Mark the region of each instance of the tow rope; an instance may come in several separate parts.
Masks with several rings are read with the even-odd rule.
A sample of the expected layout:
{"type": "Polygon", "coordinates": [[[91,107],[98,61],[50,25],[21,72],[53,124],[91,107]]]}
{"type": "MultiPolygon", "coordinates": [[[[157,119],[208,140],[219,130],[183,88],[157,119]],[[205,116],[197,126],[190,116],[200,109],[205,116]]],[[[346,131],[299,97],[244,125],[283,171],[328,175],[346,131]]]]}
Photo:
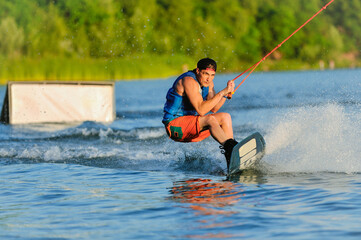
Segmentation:
{"type": "Polygon", "coordinates": [[[233,79],[231,80],[234,81],[240,77],[247,72],[250,71],[246,77],[241,81],[231,94],[230,94],[226,97],[231,100],[232,96],[235,92],[244,82],[260,63],[263,61],[276,50],[280,47],[281,47],[283,43],[284,43],[296,33],[301,29],[314,18],[320,13],[328,7],[334,0],[332,0],[329,2],[324,6],[315,14],[310,18],[303,24],[290,35],[279,44],[270,52],[266,55],[258,62],[243,72],[233,79]]]}

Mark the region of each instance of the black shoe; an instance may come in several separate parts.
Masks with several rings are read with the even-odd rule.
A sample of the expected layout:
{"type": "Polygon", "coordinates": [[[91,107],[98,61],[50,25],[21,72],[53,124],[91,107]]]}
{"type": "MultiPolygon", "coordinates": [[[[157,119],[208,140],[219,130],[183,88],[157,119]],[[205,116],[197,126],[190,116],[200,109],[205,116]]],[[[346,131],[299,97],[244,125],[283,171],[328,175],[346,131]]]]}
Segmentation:
{"type": "Polygon", "coordinates": [[[223,144],[225,145],[221,146],[220,145],[221,153],[225,155],[226,160],[227,164],[227,170],[229,170],[229,166],[232,152],[233,148],[239,143],[233,139],[229,139],[223,144]]]}

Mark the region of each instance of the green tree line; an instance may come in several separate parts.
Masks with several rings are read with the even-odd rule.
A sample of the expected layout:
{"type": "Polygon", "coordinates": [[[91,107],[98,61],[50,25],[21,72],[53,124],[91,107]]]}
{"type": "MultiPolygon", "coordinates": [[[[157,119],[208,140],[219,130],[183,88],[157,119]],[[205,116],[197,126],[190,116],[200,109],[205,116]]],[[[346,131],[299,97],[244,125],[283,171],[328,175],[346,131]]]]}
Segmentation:
{"type": "MultiPolygon", "coordinates": [[[[211,57],[219,62],[220,70],[225,72],[244,70],[259,60],[328,2],[327,0],[0,0],[0,80],[53,79],[117,79],[147,77],[161,77],[179,73],[182,65],[193,67],[199,58],[211,57]]],[[[320,61],[327,63],[333,61],[340,67],[359,66],[361,43],[361,0],[335,0],[329,7],[282,46],[263,64],[260,69],[290,69],[318,67],[320,61]]]]}

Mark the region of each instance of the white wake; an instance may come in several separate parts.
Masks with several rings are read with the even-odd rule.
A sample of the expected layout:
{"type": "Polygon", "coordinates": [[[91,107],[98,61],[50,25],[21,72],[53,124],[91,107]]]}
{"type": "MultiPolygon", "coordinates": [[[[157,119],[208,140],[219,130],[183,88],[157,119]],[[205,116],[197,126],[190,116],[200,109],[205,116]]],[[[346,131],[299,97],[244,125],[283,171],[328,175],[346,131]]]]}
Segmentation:
{"type": "Polygon", "coordinates": [[[264,162],[270,165],[272,169],[278,172],[316,172],[320,171],[352,173],[361,172],[361,140],[360,135],[361,131],[361,113],[357,111],[347,113],[344,107],[334,104],[329,104],[319,107],[306,107],[295,109],[280,117],[279,115],[265,137],[267,145],[267,150],[264,162]]]}

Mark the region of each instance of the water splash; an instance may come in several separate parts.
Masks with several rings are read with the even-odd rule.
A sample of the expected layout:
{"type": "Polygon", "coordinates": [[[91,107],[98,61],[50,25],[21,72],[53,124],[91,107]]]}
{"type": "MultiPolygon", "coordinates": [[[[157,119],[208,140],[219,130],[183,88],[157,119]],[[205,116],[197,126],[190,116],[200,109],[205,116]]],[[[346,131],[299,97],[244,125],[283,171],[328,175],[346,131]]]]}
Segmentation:
{"type": "Polygon", "coordinates": [[[350,173],[361,172],[361,161],[360,163],[361,145],[360,132],[361,128],[360,115],[357,111],[347,113],[345,107],[334,104],[327,104],[327,105],[315,107],[304,107],[293,110],[284,115],[277,118],[274,125],[266,136],[267,148],[266,158],[264,160],[274,171],[281,172],[317,172],[321,171],[332,172],[341,172],[350,173]]]}

